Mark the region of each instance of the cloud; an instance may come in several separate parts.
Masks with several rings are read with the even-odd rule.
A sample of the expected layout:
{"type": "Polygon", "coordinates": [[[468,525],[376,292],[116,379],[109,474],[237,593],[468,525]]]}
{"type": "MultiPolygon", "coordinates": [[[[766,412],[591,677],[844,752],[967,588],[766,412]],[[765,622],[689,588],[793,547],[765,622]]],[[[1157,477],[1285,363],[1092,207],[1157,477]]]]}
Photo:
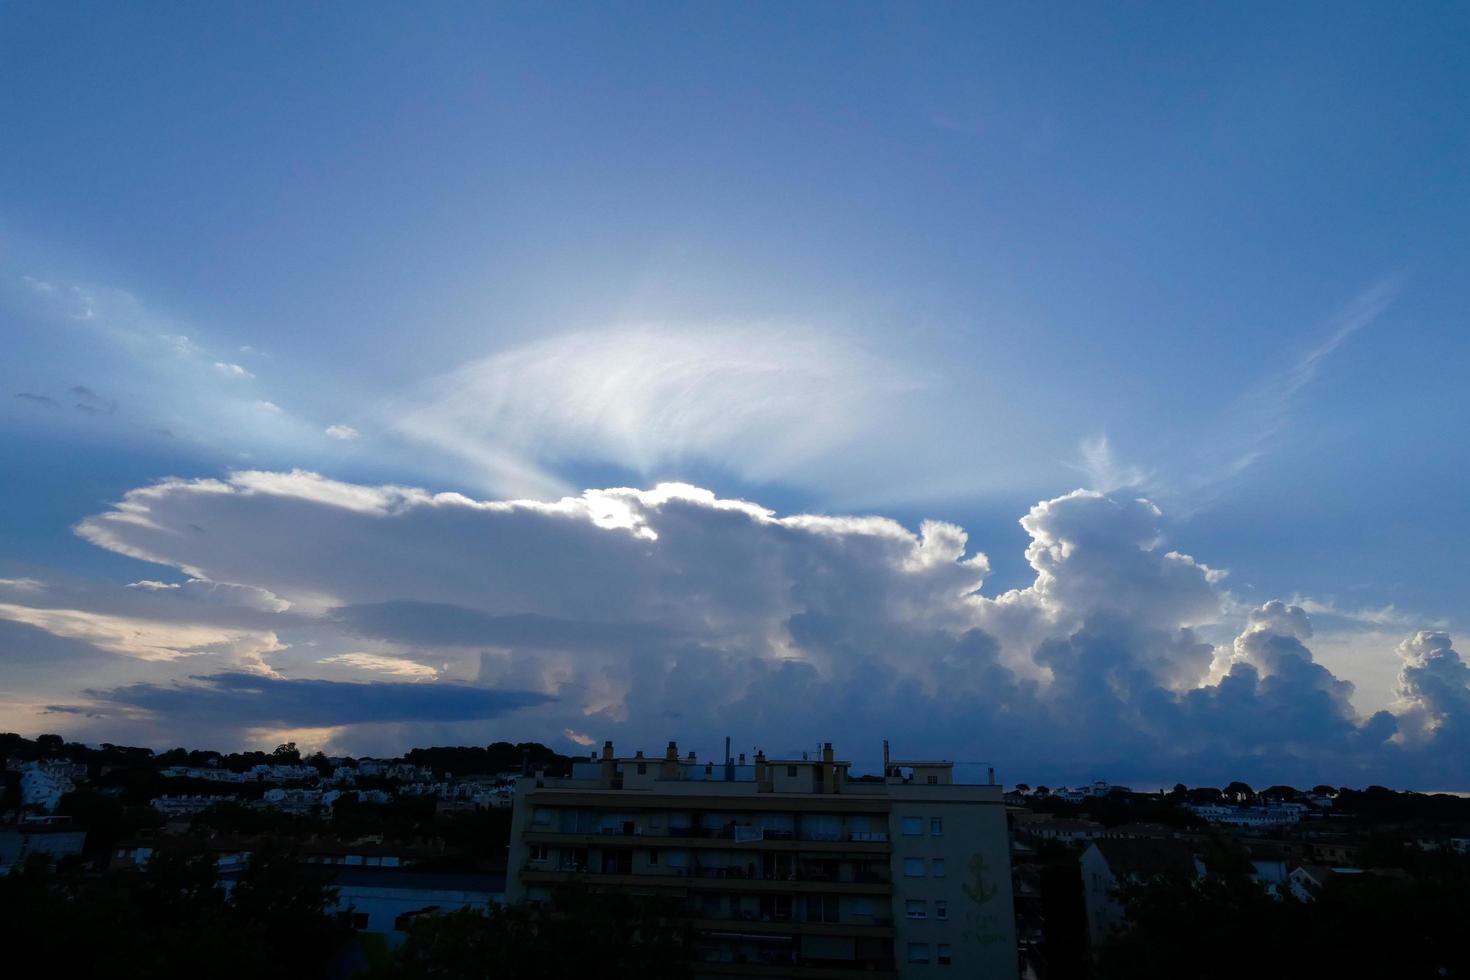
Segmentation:
{"type": "Polygon", "coordinates": [[[484,485],[512,494],[556,495],[569,489],[553,472],[556,465],[571,460],[607,460],[646,474],[668,463],[699,461],[721,465],[752,480],[803,479],[803,475],[879,427],[897,397],[920,386],[918,378],[889,358],[878,358],[847,337],[816,330],[766,325],[709,325],[698,329],[651,325],[566,334],[472,362],[430,383],[419,397],[393,405],[388,422],[392,429],[474,466],[484,485]]]}
{"type": "Polygon", "coordinates": [[[586,621],[533,614],[493,615],[470,608],[443,603],[398,601],[344,606],[332,612],[352,632],[402,643],[441,646],[536,648],[575,651],[654,649],[693,642],[692,636],[669,627],[651,623],[586,621]]]}
{"type": "Polygon", "coordinates": [[[51,408],[60,408],[59,403],[51,397],[30,392],[19,392],[15,397],[29,401],[35,404],[44,405],[51,408]]]}
{"type": "Polygon", "coordinates": [[[90,414],[112,414],[116,412],[117,404],[115,400],[103,398],[90,388],[82,385],[75,385],[68,390],[77,400],[75,408],[90,414]]]}
{"type": "Polygon", "coordinates": [[[1398,651],[1403,660],[1399,683],[1406,737],[1411,743],[1426,744],[1461,753],[1470,750],[1470,668],[1453,648],[1450,635],[1436,631],[1421,631],[1402,642],[1398,651]]]}
{"type": "Polygon", "coordinates": [[[209,581],[198,578],[192,578],[182,583],[166,583],[154,580],[142,580],[127,584],[127,588],[136,589],[215,605],[241,607],[270,612],[283,612],[291,608],[291,603],[265,590],[256,587],[209,581]]]}
{"type": "Polygon", "coordinates": [[[1187,472],[1172,481],[1187,497],[1207,497],[1254,465],[1289,424],[1293,407],[1302,392],[1315,381],[1326,361],[1355,334],[1371,325],[1391,307],[1401,288],[1402,278],[1394,275],[1375,283],[1334,314],[1319,331],[1320,339],[1276,370],[1268,373],[1244,391],[1225,412],[1220,426],[1200,439],[1204,451],[1187,472]]]}
{"type": "Polygon", "coordinates": [[[57,636],[85,641],[102,650],[142,660],[167,661],[207,654],[226,656],[237,662],[260,665],[265,657],[283,648],[274,632],[266,630],[231,629],[200,623],[184,623],[124,616],[72,608],[35,607],[11,603],[0,603],[0,618],[32,626],[57,636]]]}
{"type": "Polygon", "coordinates": [[[534,692],[488,689],[461,684],[394,682],[359,683],[309,679],[286,680],[245,673],[217,673],[167,685],[142,683],[84,693],[99,705],[144,711],[161,718],[185,722],[208,722],[221,725],[250,726],[272,725],[309,727],[414,721],[481,721],[496,718],[550,700],[534,692]]]}
{"type": "Polygon", "coordinates": [[[1109,493],[1128,488],[1144,488],[1153,481],[1153,474],[1147,470],[1123,463],[1117,459],[1106,434],[1099,434],[1093,437],[1082,440],[1079,445],[1079,460],[1073,467],[1086,474],[1088,487],[1102,492],[1109,493]]]}
{"type": "Polygon", "coordinates": [[[347,441],[359,438],[359,432],[354,428],[350,426],[339,424],[335,424],[325,428],[325,433],[333,439],[347,441]]]}
{"type": "Polygon", "coordinates": [[[227,378],[236,379],[253,379],[254,375],[239,364],[216,361],[213,366],[216,371],[227,378]]]}
{"type": "Polygon", "coordinates": [[[321,659],[317,663],[326,664],[341,665],[361,670],[398,676],[431,679],[437,676],[437,670],[431,666],[414,661],[401,658],[361,652],[341,654],[321,659]]]}
{"type": "MultiPolygon", "coordinates": [[[[592,490],[554,500],[480,500],[408,487],[352,484],[305,472],[238,471],[218,480],[168,480],[137,489],[77,529],[98,546],[184,571],[182,583],[146,578],[110,593],[8,592],[1,616],[132,659],[155,673],[99,686],[92,709],[120,718],[195,719],[190,699],[221,708],[214,735],[329,726],[339,747],[470,736],[453,718],[402,710],[399,691],[382,706],[397,728],[371,727],[335,684],[368,698],[377,684],[534,694],[516,720],[516,737],[667,740],[713,745],[727,734],[791,747],[838,739],[861,761],[884,736],[912,752],[959,753],[1037,778],[1206,779],[1375,781],[1440,788],[1470,782],[1470,753],[1445,751],[1466,739],[1468,671],[1443,633],[1420,633],[1402,648],[1399,698],[1391,712],[1360,713],[1353,686],[1318,660],[1310,612],[1299,604],[1274,600],[1244,611],[1224,590],[1223,574],[1170,545],[1159,508],[1147,499],[1081,490],[1037,503],[1022,518],[1032,582],[998,594],[985,592],[989,562],[959,526],[935,521],[911,528],[883,517],[787,514],[683,484],[592,490]],[[310,683],[326,683],[318,709],[295,706],[310,683]],[[289,701],[276,715],[260,716],[259,705],[280,691],[289,701]],[[225,679],[248,670],[272,673],[260,687],[225,679]],[[182,670],[216,679],[181,681],[182,670]]],[[[80,705],[76,690],[42,703],[80,705]]]]}

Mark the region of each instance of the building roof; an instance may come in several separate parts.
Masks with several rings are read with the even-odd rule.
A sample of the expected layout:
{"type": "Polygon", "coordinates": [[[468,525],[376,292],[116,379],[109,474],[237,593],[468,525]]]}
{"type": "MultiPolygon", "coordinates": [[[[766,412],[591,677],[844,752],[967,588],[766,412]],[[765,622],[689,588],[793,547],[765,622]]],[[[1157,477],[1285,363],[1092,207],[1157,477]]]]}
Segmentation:
{"type": "Polygon", "coordinates": [[[1174,828],[1158,823],[1135,822],[1116,826],[1107,829],[1107,834],[1111,836],[1167,839],[1174,837],[1174,828]]]}
{"type": "Polygon", "coordinates": [[[1194,856],[1190,848],[1181,841],[1156,839],[1122,839],[1110,838],[1095,841],[1092,846],[1098,849],[1113,874],[1197,874],[1197,869],[1194,856]]]}
{"type": "Polygon", "coordinates": [[[506,874],[452,871],[426,871],[414,869],[362,866],[339,867],[334,873],[333,885],[341,887],[367,887],[391,889],[481,892],[503,894],[506,886],[506,874]]]}
{"type": "Polygon", "coordinates": [[[1057,817],[1056,818],[1028,821],[1026,825],[1026,830],[1033,831],[1047,829],[1063,831],[1100,831],[1104,829],[1104,824],[1084,819],[1057,817]]]}

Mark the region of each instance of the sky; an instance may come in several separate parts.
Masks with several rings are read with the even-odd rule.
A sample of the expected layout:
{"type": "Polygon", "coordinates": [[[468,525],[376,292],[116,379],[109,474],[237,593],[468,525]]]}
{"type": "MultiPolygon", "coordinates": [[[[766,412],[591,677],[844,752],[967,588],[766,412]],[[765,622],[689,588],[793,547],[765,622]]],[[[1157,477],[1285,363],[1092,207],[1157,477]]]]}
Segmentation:
{"type": "Polygon", "coordinates": [[[0,11],[0,730],[157,746],[269,747],[281,740],[352,754],[536,738],[569,753],[599,744],[802,751],[824,741],[871,767],[886,735],[899,753],[994,765],[1003,781],[1306,781],[1470,791],[1469,561],[1470,403],[1461,389],[1470,353],[1470,10],[1462,4],[566,4],[11,4],[0,11]]]}

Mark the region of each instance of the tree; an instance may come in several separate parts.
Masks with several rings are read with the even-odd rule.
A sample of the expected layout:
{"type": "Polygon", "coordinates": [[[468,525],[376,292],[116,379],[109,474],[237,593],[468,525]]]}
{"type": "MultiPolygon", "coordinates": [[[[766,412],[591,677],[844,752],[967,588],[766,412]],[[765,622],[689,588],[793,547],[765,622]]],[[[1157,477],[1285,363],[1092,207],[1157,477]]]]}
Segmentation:
{"type": "Polygon", "coordinates": [[[1031,788],[1027,783],[1018,783],[1015,787],[1015,792],[1024,795],[1030,792],[1031,788]]]}
{"type": "Polygon", "coordinates": [[[272,760],[277,763],[284,764],[296,764],[300,762],[301,757],[295,742],[287,742],[277,746],[272,755],[272,760]]]}
{"type": "Polygon", "coordinates": [[[541,905],[494,906],[486,912],[468,909],[441,915],[422,916],[413,924],[406,942],[370,975],[376,980],[450,980],[509,977],[521,980],[558,980],[569,977],[596,977],[611,980],[680,980],[691,975],[694,935],[673,907],[658,899],[614,893],[598,893],[572,885],[541,905]]]}
{"type": "Polygon", "coordinates": [[[1249,785],[1241,781],[1231,781],[1223,791],[1223,796],[1237,803],[1245,803],[1254,800],[1256,794],[1249,785]]]}

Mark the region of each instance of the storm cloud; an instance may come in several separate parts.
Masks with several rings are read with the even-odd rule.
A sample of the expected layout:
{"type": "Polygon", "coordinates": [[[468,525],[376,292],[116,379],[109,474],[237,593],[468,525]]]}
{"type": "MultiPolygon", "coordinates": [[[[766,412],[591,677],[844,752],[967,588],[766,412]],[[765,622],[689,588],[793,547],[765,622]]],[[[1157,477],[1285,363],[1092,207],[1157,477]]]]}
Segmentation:
{"type": "MultiPolygon", "coordinates": [[[[149,579],[134,589],[217,618],[231,603],[257,627],[276,621],[277,648],[257,651],[260,662],[87,691],[92,708],[240,726],[335,727],[346,748],[375,722],[448,725],[498,718],[513,710],[517,737],[556,739],[567,730],[655,745],[669,738],[706,745],[728,733],[778,749],[841,739],[859,757],[884,735],[910,748],[1051,778],[1180,778],[1351,779],[1443,786],[1470,782],[1470,760],[1441,751],[1466,740],[1470,673],[1443,634],[1419,633],[1404,642],[1400,703],[1393,713],[1358,714],[1351,686],[1314,659],[1310,618],[1300,606],[1275,600],[1242,612],[1222,572],[1169,546],[1160,509],[1147,500],[1081,490],[1038,503],[1022,518],[1034,580],[1023,588],[986,595],[989,560],[957,525],[927,521],[914,530],[880,516],[786,515],[684,484],[596,490],[554,501],[484,501],[404,487],[348,484],[306,472],[241,471],[223,480],[169,480],[133,491],[115,506],[80,523],[77,533],[103,548],[171,567],[189,577],[177,590],[149,579]],[[416,665],[414,680],[368,680],[395,656],[416,665]]],[[[44,630],[54,617],[15,616],[44,630]]]]}

